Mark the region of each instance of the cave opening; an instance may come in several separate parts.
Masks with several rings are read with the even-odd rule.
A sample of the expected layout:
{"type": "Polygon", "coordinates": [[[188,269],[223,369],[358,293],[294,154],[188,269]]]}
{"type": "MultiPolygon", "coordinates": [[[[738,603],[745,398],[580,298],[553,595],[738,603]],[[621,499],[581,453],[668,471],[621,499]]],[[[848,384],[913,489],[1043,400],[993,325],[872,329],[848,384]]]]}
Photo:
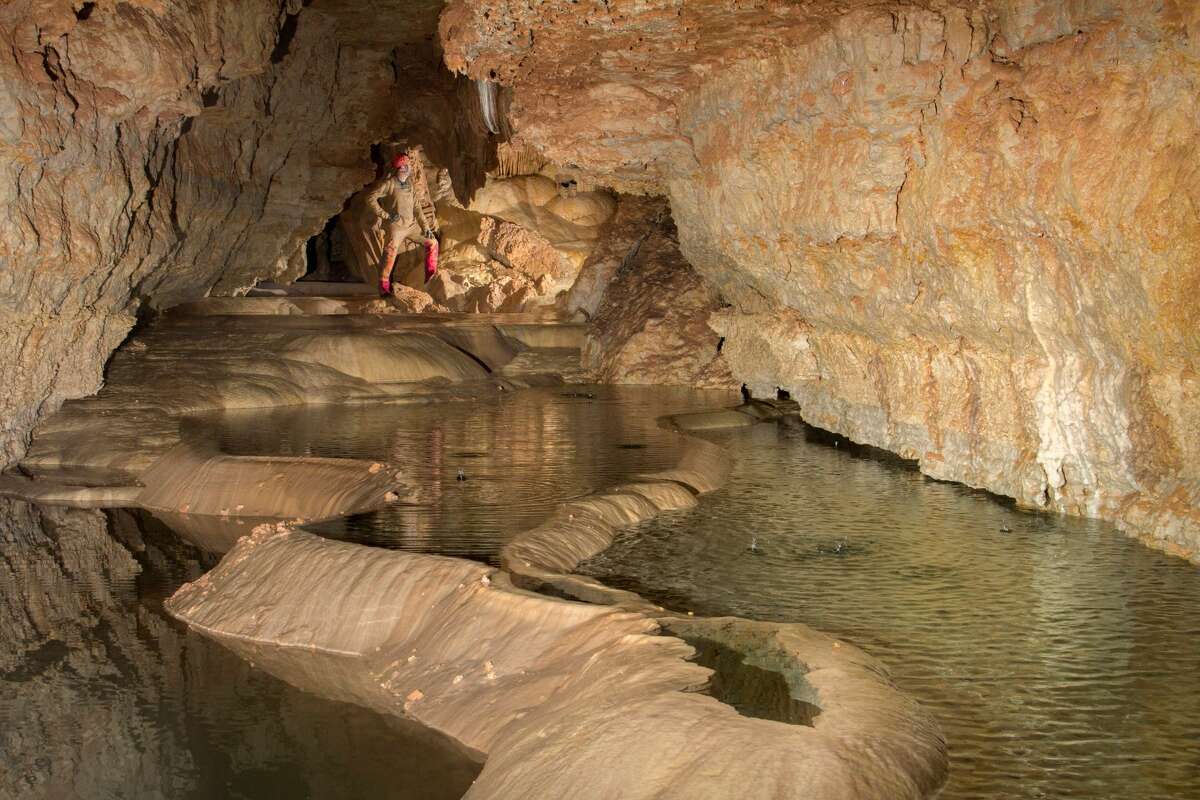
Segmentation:
{"type": "Polygon", "coordinates": [[[345,235],[339,226],[339,217],[333,217],[326,224],[323,230],[308,240],[305,246],[308,269],[297,281],[315,283],[363,283],[362,277],[354,271],[354,266],[345,235]]]}

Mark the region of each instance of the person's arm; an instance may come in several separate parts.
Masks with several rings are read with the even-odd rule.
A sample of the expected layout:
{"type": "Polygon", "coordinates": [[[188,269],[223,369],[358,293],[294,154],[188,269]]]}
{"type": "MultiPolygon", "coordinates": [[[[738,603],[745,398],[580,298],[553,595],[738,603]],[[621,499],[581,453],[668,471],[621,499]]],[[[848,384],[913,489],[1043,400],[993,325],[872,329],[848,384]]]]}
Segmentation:
{"type": "Polygon", "coordinates": [[[388,189],[389,181],[385,180],[378,183],[369,193],[366,199],[366,205],[369,210],[376,218],[380,222],[387,220],[390,216],[387,211],[383,208],[380,202],[384,196],[388,194],[388,189]]]}

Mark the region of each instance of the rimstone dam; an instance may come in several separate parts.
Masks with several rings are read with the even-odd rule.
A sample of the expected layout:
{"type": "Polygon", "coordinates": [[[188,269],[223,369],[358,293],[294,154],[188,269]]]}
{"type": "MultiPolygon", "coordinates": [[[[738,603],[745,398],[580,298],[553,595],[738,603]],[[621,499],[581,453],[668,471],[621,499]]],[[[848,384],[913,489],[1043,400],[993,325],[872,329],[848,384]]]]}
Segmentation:
{"type": "Polygon", "coordinates": [[[0,800],[367,798],[371,800],[1200,800],[1200,2],[1169,0],[4,0],[0,19],[0,800]]]}

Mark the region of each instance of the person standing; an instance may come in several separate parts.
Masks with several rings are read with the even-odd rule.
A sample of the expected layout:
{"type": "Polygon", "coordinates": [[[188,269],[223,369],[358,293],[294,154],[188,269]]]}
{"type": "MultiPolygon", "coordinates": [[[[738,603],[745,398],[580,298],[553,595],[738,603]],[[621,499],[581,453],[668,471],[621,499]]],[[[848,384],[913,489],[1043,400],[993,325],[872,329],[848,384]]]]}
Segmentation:
{"type": "Polygon", "coordinates": [[[391,295],[391,277],[399,247],[406,240],[422,245],[425,255],[425,282],[429,281],[437,271],[438,244],[434,234],[434,225],[415,190],[411,157],[406,153],[400,153],[390,161],[390,173],[368,194],[366,205],[376,217],[375,227],[381,231],[384,245],[380,260],[379,292],[383,296],[391,295]]]}

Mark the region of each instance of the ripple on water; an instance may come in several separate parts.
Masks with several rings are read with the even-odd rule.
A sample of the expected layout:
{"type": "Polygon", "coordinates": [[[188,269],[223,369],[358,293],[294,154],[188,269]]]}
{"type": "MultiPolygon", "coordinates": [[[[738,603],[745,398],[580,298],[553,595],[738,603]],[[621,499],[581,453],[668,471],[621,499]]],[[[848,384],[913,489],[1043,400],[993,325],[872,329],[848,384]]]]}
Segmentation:
{"type": "Polygon", "coordinates": [[[314,533],[364,544],[469,558],[494,563],[501,546],[519,532],[535,527],[560,503],[618,483],[631,474],[674,467],[681,454],[682,436],[658,424],[660,416],[729,402],[731,393],[656,387],[583,386],[566,390],[558,387],[489,394],[471,402],[409,405],[310,406],[269,411],[230,412],[199,418],[192,423],[199,435],[208,435],[215,429],[220,448],[232,454],[320,456],[388,460],[401,467],[408,490],[402,502],[382,510],[306,527],[314,533]]]}
{"type": "Polygon", "coordinates": [[[0,609],[31,609],[31,615],[0,617],[0,798],[187,798],[194,800],[331,797],[393,798],[397,800],[452,800],[463,796],[481,768],[450,740],[409,721],[394,719],[357,706],[328,701],[281,683],[208,638],[193,635],[163,611],[162,599],[215,564],[217,557],[190,547],[148,514],[119,510],[40,509],[0,498],[0,515],[7,523],[0,541],[0,609]]]}
{"type": "Polygon", "coordinates": [[[675,609],[806,623],[853,641],[884,660],[901,688],[913,694],[938,717],[951,747],[952,775],[942,798],[1198,798],[1200,790],[1200,569],[1138,545],[1104,523],[1022,512],[988,494],[927,479],[896,458],[873,458],[828,437],[798,426],[767,424],[713,437],[730,448],[737,463],[730,483],[691,511],[666,514],[622,535],[612,547],[579,570],[675,609]]]}

